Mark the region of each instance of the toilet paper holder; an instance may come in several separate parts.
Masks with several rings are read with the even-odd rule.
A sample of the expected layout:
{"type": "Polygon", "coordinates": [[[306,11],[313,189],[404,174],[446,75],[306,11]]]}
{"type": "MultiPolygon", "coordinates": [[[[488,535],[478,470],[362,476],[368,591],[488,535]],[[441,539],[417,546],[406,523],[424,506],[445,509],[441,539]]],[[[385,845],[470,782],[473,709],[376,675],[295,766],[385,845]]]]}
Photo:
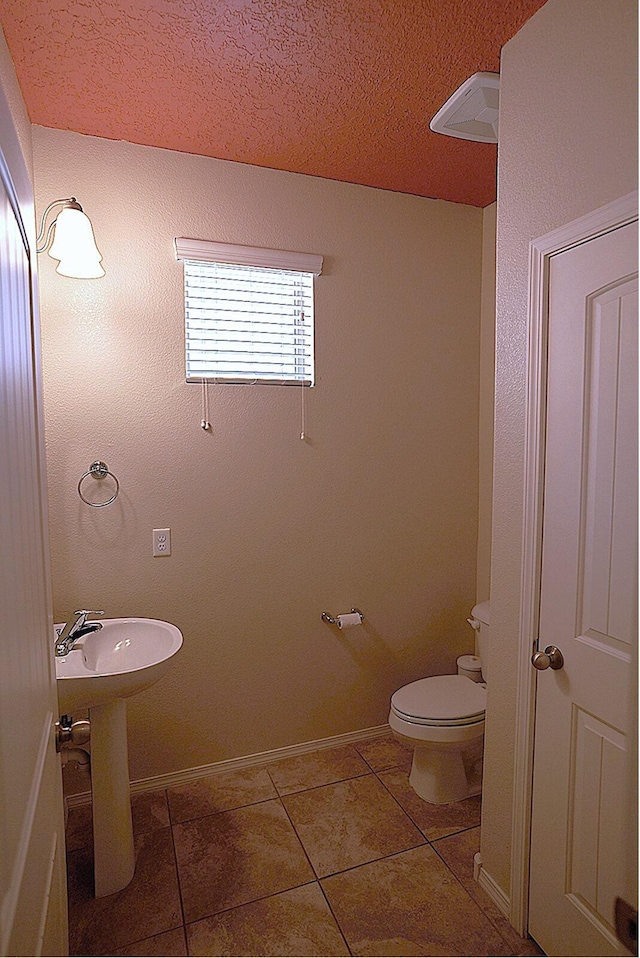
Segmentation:
{"type": "Polygon", "coordinates": [[[350,625],[361,624],[364,619],[363,613],[357,608],[353,607],[350,613],[336,616],[335,617],[326,612],[321,612],[321,619],[329,624],[336,625],[340,628],[350,625]],[[350,621],[351,617],[355,615],[359,616],[359,623],[350,621]],[[343,623],[346,618],[347,621],[343,623]]]}

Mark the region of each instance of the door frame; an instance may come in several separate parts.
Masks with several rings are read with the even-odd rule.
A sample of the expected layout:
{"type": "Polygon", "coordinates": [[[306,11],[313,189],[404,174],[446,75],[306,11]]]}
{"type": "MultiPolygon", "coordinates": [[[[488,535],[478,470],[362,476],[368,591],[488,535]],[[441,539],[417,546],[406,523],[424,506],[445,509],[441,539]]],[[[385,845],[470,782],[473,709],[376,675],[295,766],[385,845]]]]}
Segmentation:
{"type": "Polygon", "coordinates": [[[537,672],[531,666],[531,656],[537,642],[541,578],[547,370],[549,268],[552,257],[638,219],[638,192],[634,191],[531,242],[529,250],[528,347],[526,416],[524,458],[524,496],[516,714],[514,782],[512,818],[510,921],[520,935],[527,935],[528,927],[530,847],[537,672]]]}

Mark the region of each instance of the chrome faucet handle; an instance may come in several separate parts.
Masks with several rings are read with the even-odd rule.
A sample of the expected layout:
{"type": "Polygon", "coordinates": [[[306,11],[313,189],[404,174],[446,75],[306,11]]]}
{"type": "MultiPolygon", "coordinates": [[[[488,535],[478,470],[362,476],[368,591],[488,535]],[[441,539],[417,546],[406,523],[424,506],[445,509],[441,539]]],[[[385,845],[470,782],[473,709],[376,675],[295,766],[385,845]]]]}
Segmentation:
{"type": "Polygon", "coordinates": [[[87,615],[104,615],[104,610],[76,610],[73,614],[81,618],[77,619],[74,625],[75,629],[82,628],[86,621],[87,615]]]}
{"type": "Polygon", "coordinates": [[[78,616],[78,617],[71,627],[70,635],[74,635],[82,629],[84,629],[88,615],[104,615],[104,609],[77,609],[73,614],[78,616]]]}
{"type": "Polygon", "coordinates": [[[62,656],[70,652],[74,644],[84,633],[101,629],[102,623],[87,623],[87,615],[104,615],[104,610],[76,610],[74,613],[74,618],[68,620],[63,629],[56,638],[55,651],[56,656],[62,656]]]}

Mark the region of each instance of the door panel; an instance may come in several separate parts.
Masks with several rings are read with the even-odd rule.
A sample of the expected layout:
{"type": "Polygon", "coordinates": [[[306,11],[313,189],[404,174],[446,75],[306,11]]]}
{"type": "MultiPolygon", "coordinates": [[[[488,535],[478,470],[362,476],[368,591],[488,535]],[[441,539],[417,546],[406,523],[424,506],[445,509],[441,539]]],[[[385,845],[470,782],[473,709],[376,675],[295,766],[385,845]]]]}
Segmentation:
{"type": "Polygon", "coordinates": [[[565,659],[564,669],[543,671],[537,677],[530,890],[530,932],[549,955],[627,955],[615,936],[614,909],[616,896],[629,896],[624,824],[630,821],[629,737],[634,725],[633,670],[637,624],[637,225],[632,223],[551,258],[549,281],[547,407],[539,646],[558,645],[565,659]]]}
{"type": "MultiPolygon", "coordinates": [[[[12,174],[0,150],[0,451],[0,637],[3,646],[0,672],[0,955],[67,954],[65,866],[61,774],[54,738],[57,704],[53,652],[47,530],[37,328],[34,321],[34,303],[29,244],[21,215],[21,193],[30,201],[30,187],[25,171],[20,172],[18,191],[12,174]]],[[[11,120],[0,92],[0,122],[5,146],[11,135],[11,120]]]]}

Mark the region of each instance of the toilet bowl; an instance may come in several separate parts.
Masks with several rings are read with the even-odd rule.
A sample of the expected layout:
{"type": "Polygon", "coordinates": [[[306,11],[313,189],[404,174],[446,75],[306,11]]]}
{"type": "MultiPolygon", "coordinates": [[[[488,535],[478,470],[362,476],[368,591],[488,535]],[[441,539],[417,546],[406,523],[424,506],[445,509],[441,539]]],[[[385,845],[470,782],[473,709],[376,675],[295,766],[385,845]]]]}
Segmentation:
{"type": "MultiPolygon", "coordinates": [[[[391,698],[389,724],[396,738],[415,749],[409,782],[419,796],[430,803],[441,804],[456,802],[480,793],[482,781],[482,757],[486,701],[486,686],[481,683],[482,675],[480,671],[481,655],[477,656],[462,656],[458,663],[459,674],[434,676],[417,680],[396,691],[391,698]]],[[[487,640],[489,603],[474,607],[470,623],[478,634],[478,649],[479,653],[487,640]]]]}

